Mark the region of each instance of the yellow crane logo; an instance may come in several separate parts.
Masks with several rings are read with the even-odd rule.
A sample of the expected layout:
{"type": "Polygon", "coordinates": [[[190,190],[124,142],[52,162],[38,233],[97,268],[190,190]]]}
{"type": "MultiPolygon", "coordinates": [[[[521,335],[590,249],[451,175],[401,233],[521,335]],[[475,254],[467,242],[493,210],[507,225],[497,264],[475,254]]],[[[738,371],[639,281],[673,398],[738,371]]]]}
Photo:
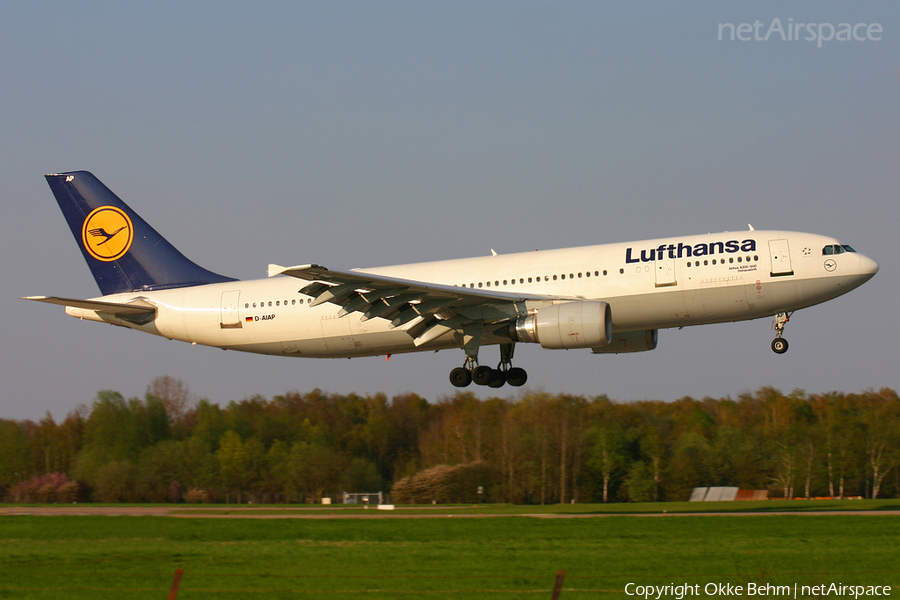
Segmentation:
{"type": "Polygon", "coordinates": [[[108,262],[121,258],[128,250],[132,243],[134,234],[131,220],[123,210],[110,206],[103,206],[92,210],[85,220],[82,229],[82,241],[89,254],[98,260],[108,262]]]}

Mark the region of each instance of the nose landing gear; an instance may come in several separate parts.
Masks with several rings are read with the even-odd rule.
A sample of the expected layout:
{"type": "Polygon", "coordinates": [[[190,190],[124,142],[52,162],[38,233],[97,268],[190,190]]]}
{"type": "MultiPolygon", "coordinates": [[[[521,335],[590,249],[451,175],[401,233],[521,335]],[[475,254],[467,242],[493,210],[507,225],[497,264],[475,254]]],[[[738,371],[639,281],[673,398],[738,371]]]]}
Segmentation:
{"type": "Polygon", "coordinates": [[[772,328],[776,331],[776,336],[771,345],[773,351],[778,354],[784,354],[788,349],[789,345],[787,340],[782,337],[785,325],[789,320],[792,313],[781,312],[775,315],[775,321],[772,328]]]}

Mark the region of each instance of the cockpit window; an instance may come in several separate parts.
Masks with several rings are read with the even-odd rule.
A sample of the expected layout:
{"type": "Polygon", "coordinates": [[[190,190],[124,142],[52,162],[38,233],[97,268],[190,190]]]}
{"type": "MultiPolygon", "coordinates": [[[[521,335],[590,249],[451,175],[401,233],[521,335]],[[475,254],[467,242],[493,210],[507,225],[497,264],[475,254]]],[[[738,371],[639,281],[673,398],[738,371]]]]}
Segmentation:
{"type": "Polygon", "coordinates": [[[836,245],[828,245],[823,248],[823,255],[830,255],[841,254],[845,252],[856,252],[853,248],[848,245],[836,245]]]}

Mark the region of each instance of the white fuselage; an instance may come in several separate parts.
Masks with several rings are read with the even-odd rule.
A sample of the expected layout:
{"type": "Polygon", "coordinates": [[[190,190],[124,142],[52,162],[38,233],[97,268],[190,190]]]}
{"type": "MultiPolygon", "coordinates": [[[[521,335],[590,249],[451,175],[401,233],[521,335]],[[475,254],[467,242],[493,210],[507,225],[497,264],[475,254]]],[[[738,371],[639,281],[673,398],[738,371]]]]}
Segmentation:
{"type": "MultiPolygon", "coordinates": [[[[838,240],[820,235],[779,231],[747,231],[502,255],[365,269],[359,271],[390,277],[475,289],[544,295],[550,303],[554,297],[606,301],[610,305],[614,332],[640,331],[760,318],[807,307],[836,297],[866,282],[879,268],[873,260],[853,251],[823,254],[824,247],[840,247],[838,240]]],[[[461,347],[461,336],[450,333],[418,348],[404,326],[391,330],[388,321],[378,318],[362,321],[360,312],[338,317],[339,307],[327,302],[311,308],[309,298],[299,291],[307,284],[292,277],[227,282],[167,290],[118,294],[97,299],[121,304],[139,298],[157,307],[157,317],[143,326],[91,310],[67,307],[68,315],[112,323],[187,342],[257,353],[312,357],[353,357],[461,347]]],[[[486,326],[482,344],[509,342],[486,326]]]]}

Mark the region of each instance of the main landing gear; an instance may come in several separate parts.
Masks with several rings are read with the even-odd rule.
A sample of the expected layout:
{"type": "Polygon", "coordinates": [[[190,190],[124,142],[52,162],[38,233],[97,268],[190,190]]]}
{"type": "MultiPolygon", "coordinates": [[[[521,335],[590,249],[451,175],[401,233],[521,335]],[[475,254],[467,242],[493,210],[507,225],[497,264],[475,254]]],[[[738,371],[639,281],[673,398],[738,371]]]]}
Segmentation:
{"type": "Polygon", "coordinates": [[[773,351],[778,354],[784,354],[788,349],[789,345],[787,340],[782,337],[785,325],[789,320],[792,313],[781,312],[775,315],[775,321],[772,328],[776,331],[776,336],[771,345],[773,351]]]}
{"type": "Polygon", "coordinates": [[[468,352],[464,366],[455,368],[450,372],[450,381],[456,387],[465,387],[473,382],[479,385],[485,385],[492,388],[498,388],[507,383],[512,386],[517,387],[524,385],[527,380],[527,374],[524,369],[517,367],[512,367],[511,363],[513,354],[514,343],[501,344],[501,360],[496,370],[484,365],[477,366],[477,357],[470,356],[468,352]]]}

